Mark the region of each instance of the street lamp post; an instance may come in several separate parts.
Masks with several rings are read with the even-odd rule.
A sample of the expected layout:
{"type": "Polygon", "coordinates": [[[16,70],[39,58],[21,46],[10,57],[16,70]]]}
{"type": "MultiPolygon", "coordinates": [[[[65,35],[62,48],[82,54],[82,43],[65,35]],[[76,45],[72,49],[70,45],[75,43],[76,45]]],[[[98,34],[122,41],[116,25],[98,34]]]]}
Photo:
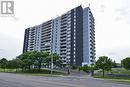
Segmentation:
{"type": "Polygon", "coordinates": [[[53,50],[51,53],[51,77],[53,73],[53,50]]]}
{"type": "Polygon", "coordinates": [[[50,45],[51,47],[50,51],[51,49],[50,53],[51,57],[50,55],[51,59],[51,73],[50,73],[52,77],[53,71],[53,46],[51,42],[47,43],[44,45],[46,46],[50,45]]]}
{"type": "Polygon", "coordinates": [[[51,77],[53,73],[53,45],[50,41],[51,49],[51,77]]]}

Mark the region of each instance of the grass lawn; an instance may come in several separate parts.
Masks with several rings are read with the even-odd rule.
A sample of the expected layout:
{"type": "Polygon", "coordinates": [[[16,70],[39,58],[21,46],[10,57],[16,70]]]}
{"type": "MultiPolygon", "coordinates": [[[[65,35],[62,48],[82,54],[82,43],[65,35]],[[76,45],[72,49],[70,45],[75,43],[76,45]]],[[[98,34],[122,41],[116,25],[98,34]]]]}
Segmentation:
{"type": "Polygon", "coordinates": [[[118,82],[116,83],[126,84],[130,85],[130,80],[118,79],[111,79],[112,82],[118,82]]]}
{"type": "MultiPolygon", "coordinates": [[[[106,75],[103,77],[102,75],[102,71],[101,70],[97,70],[95,73],[94,79],[95,78],[99,78],[112,80],[110,81],[124,84],[130,84],[130,78],[128,77],[119,77],[113,76],[115,77],[106,75]]],[[[130,70],[126,70],[123,68],[114,68],[110,71],[106,71],[105,74],[111,73],[112,74],[116,74],[114,75],[118,74],[116,75],[121,74],[126,75],[130,75],[130,70]]]]}
{"type": "MultiPolygon", "coordinates": [[[[121,74],[130,75],[130,70],[127,70],[123,68],[112,68],[112,70],[110,71],[105,71],[105,74],[111,74],[109,73],[114,74],[121,74]]],[[[96,70],[95,73],[97,75],[102,75],[102,70],[96,70]]]]}
{"type": "Polygon", "coordinates": [[[130,70],[127,70],[123,68],[112,68],[112,69],[111,73],[116,74],[126,74],[130,75],[130,70]]]}
{"type": "Polygon", "coordinates": [[[94,78],[98,78],[109,79],[113,79],[117,80],[115,79],[120,80],[126,80],[130,81],[130,78],[122,77],[116,77],[106,76],[102,77],[104,76],[96,76],[95,74],[94,78]]]}
{"type": "Polygon", "coordinates": [[[126,78],[114,78],[107,76],[104,77],[100,76],[94,76],[94,78],[98,78],[107,79],[110,81],[115,83],[126,84],[130,85],[130,78],[128,79],[129,78],[124,79],[126,78]]]}
{"type": "Polygon", "coordinates": [[[26,75],[39,76],[53,76],[62,75],[67,75],[67,73],[63,71],[57,70],[53,70],[53,71],[52,75],[51,75],[51,71],[48,69],[41,69],[40,73],[38,70],[39,69],[31,69],[30,71],[28,70],[23,70],[25,71],[19,70],[17,70],[17,73],[15,69],[5,69],[5,72],[4,69],[0,69],[0,72],[9,73],[22,74],[26,75]]]}

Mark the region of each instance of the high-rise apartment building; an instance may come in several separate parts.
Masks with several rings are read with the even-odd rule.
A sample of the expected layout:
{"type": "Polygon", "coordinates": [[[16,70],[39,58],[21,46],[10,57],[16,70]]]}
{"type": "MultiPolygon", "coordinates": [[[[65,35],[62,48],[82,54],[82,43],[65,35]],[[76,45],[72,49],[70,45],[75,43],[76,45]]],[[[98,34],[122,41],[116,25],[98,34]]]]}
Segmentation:
{"type": "Polygon", "coordinates": [[[63,60],[65,64],[75,65],[79,65],[80,66],[86,64],[90,64],[94,63],[95,59],[95,31],[94,18],[89,7],[84,8],[84,9],[80,6],[77,7],[56,18],[45,22],[37,26],[31,27],[26,29],[25,32],[24,43],[23,52],[32,51],[38,51],[47,52],[51,53],[51,52],[59,54],[61,59],[63,60]]]}

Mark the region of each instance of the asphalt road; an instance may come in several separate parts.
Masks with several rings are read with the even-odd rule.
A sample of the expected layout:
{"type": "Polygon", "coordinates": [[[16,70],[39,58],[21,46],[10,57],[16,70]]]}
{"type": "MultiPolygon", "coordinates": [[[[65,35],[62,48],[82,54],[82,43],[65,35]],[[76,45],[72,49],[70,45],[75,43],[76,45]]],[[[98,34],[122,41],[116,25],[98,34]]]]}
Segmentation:
{"type": "Polygon", "coordinates": [[[0,73],[0,87],[130,87],[130,85],[119,84],[113,83],[109,81],[106,80],[96,79],[89,77],[83,77],[85,78],[72,76],[66,77],[52,77],[36,76],[32,76],[24,75],[14,74],[4,73],[0,73]]]}

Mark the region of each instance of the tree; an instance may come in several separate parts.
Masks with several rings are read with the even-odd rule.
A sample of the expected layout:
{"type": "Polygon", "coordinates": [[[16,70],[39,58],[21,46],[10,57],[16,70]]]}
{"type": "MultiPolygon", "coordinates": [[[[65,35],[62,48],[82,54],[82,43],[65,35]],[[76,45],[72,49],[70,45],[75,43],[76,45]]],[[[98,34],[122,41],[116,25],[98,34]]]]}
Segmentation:
{"type": "Polygon", "coordinates": [[[116,61],[113,61],[112,64],[113,68],[116,68],[117,66],[116,61]]]}
{"type": "Polygon", "coordinates": [[[91,71],[91,76],[94,76],[94,70],[97,70],[98,69],[97,65],[93,63],[93,65],[92,63],[90,67],[89,67],[91,71]]]}
{"type": "Polygon", "coordinates": [[[26,69],[28,66],[27,58],[25,58],[24,54],[22,54],[18,56],[15,58],[19,60],[19,66],[22,70],[22,71],[26,70],[26,69]]]}
{"type": "Polygon", "coordinates": [[[2,58],[0,61],[0,67],[4,69],[4,73],[7,65],[8,60],[6,58],[2,58]]]}
{"type": "Polygon", "coordinates": [[[35,58],[34,56],[35,60],[35,63],[33,63],[37,66],[38,66],[39,73],[41,70],[41,68],[43,64],[44,64],[46,59],[49,55],[49,53],[45,52],[35,52],[34,54],[35,58]]]}
{"type": "Polygon", "coordinates": [[[73,70],[78,69],[78,66],[76,65],[72,65],[71,67],[73,70]]]}
{"type": "Polygon", "coordinates": [[[128,57],[124,59],[121,61],[121,63],[125,69],[130,70],[130,57],[128,57]]]}
{"type": "Polygon", "coordinates": [[[16,69],[16,73],[17,71],[17,69],[20,68],[20,61],[17,57],[16,59],[9,60],[7,63],[7,68],[12,69],[16,69]]]}
{"type": "Polygon", "coordinates": [[[7,63],[6,68],[10,69],[14,69],[12,67],[12,61],[10,59],[7,63]]]}
{"type": "Polygon", "coordinates": [[[51,63],[51,59],[53,55],[53,64],[56,66],[61,67],[61,65],[63,62],[60,58],[58,54],[54,53],[49,55],[49,53],[45,52],[31,51],[30,52],[26,52],[16,57],[16,58],[9,61],[5,63],[4,61],[6,61],[6,59],[2,59],[0,62],[0,64],[2,68],[6,67],[10,69],[16,69],[16,72],[18,68],[20,68],[23,70],[21,71],[26,70],[24,71],[29,70],[29,73],[32,68],[38,68],[39,73],[40,72],[43,65],[44,67],[47,63],[47,65],[51,63]]]}
{"type": "Polygon", "coordinates": [[[90,70],[90,68],[87,64],[83,66],[82,69],[83,71],[88,72],[86,71],[90,70]]]}
{"type": "Polygon", "coordinates": [[[26,52],[22,54],[17,57],[17,58],[21,60],[22,68],[26,68],[24,69],[28,68],[30,73],[31,65],[33,65],[35,60],[34,57],[34,52],[26,52]]]}
{"type": "Polygon", "coordinates": [[[45,62],[47,66],[51,66],[51,58],[53,58],[53,63],[55,67],[62,67],[63,61],[64,60],[61,60],[59,55],[55,53],[52,54],[51,54],[46,58],[45,62]]]}
{"type": "Polygon", "coordinates": [[[104,73],[106,69],[107,71],[111,70],[112,66],[112,60],[106,56],[103,56],[99,57],[99,58],[96,63],[97,67],[100,69],[102,69],[103,75],[104,78],[104,73]]]}
{"type": "Polygon", "coordinates": [[[61,60],[59,55],[55,53],[54,53],[49,56],[51,56],[50,59],[53,55],[53,63],[55,67],[61,67],[63,62],[62,60],[61,60]]]}

